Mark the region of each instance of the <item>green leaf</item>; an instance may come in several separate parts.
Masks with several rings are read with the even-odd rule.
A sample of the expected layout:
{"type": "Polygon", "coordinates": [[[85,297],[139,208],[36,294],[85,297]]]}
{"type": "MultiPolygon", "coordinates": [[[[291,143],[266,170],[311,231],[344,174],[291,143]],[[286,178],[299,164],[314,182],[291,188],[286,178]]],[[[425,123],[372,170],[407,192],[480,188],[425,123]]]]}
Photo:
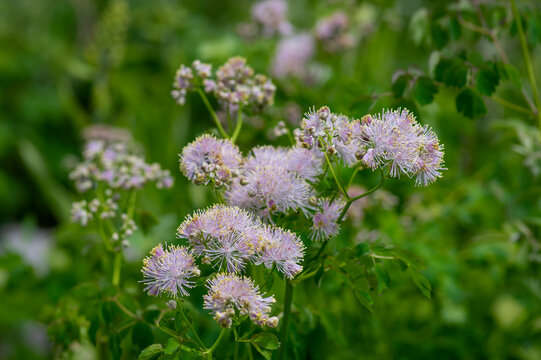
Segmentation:
{"type": "Polygon", "coordinates": [[[163,350],[164,354],[168,355],[172,355],[180,346],[180,345],[177,340],[173,338],[169,338],[163,350]]]}
{"type": "Polygon", "coordinates": [[[276,350],[280,347],[280,343],[276,335],[267,332],[264,332],[253,335],[251,338],[251,341],[253,344],[258,346],[264,349],[272,350],[276,350]]]}
{"type": "Polygon", "coordinates": [[[461,31],[461,27],[456,17],[451,17],[449,23],[449,30],[451,39],[454,41],[458,40],[461,36],[462,35],[461,31]]]}
{"type": "Polygon", "coordinates": [[[404,74],[399,75],[393,82],[391,89],[392,93],[395,98],[399,98],[403,95],[406,88],[411,78],[411,75],[406,73],[402,73],[404,74]]]}
{"type": "Polygon", "coordinates": [[[147,323],[141,322],[137,322],[132,329],[132,342],[137,345],[144,347],[148,346],[154,342],[154,336],[151,329],[147,323]]]}
{"type": "Polygon", "coordinates": [[[382,264],[377,264],[375,268],[376,277],[378,282],[378,294],[380,294],[385,290],[389,288],[390,282],[390,277],[387,271],[382,264]]]}
{"type": "Polygon", "coordinates": [[[354,253],[356,257],[360,257],[366,255],[370,250],[370,246],[366,243],[363,242],[355,246],[354,251],[354,253]]]}
{"type": "Polygon", "coordinates": [[[431,25],[431,34],[433,42],[437,49],[440,50],[445,47],[449,41],[449,34],[440,24],[433,22],[431,25]]]}
{"type": "Polygon", "coordinates": [[[371,312],[374,312],[373,307],[373,300],[369,292],[363,291],[356,289],[355,290],[355,295],[358,300],[365,308],[371,312]]]}
{"type": "Polygon", "coordinates": [[[408,270],[409,275],[411,276],[414,282],[417,287],[422,293],[425,296],[430,299],[431,297],[431,285],[427,278],[421,273],[417,271],[416,271],[410,267],[408,270]]]}
{"type": "Polygon", "coordinates": [[[138,356],[138,360],[149,360],[157,358],[158,356],[162,354],[163,350],[163,348],[161,344],[152,344],[141,351],[140,355],[138,356]]]}
{"type": "Polygon", "coordinates": [[[320,267],[314,277],[314,280],[315,284],[319,286],[322,278],[325,273],[325,270],[324,263],[322,262],[320,267]]]}
{"type": "Polygon", "coordinates": [[[498,73],[502,79],[511,81],[511,82],[516,88],[521,89],[522,89],[522,83],[520,80],[520,75],[518,71],[513,65],[504,63],[503,62],[500,62],[496,63],[496,68],[498,72],[498,73]]]}
{"type": "Polygon", "coordinates": [[[481,96],[478,91],[471,87],[467,87],[460,91],[456,98],[456,105],[457,111],[461,113],[465,116],[473,119],[484,115],[488,112],[485,104],[481,96]]]}
{"type": "Polygon", "coordinates": [[[435,79],[437,81],[442,82],[448,86],[453,87],[460,88],[466,85],[468,69],[464,61],[458,58],[449,59],[447,58],[441,58],[434,71],[435,79]]]}
{"type": "Polygon", "coordinates": [[[421,105],[426,105],[431,103],[434,99],[434,95],[438,92],[438,88],[434,82],[427,76],[423,76],[418,78],[413,89],[412,94],[413,98],[421,105]]]}
{"type": "Polygon", "coordinates": [[[492,69],[488,67],[484,67],[477,72],[476,79],[476,86],[480,93],[484,95],[489,96],[494,92],[496,88],[499,83],[500,78],[498,73],[492,69]]]}
{"type": "Polygon", "coordinates": [[[256,344],[252,342],[253,343],[251,343],[258,352],[267,360],[271,360],[272,358],[272,353],[271,351],[266,349],[262,349],[261,347],[256,344]]]}
{"type": "Polygon", "coordinates": [[[98,285],[98,284],[90,282],[86,282],[80,284],[75,287],[72,291],[73,296],[81,300],[89,301],[91,299],[98,297],[100,294],[100,289],[98,285]]]}

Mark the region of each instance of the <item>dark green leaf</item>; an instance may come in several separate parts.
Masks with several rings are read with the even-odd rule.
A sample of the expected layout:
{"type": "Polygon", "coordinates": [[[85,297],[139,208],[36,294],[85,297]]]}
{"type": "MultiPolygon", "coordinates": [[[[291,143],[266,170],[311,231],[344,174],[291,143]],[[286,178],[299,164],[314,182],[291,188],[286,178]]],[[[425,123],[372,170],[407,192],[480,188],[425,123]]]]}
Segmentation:
{"type": "Polygon", "coordinates": [[[139,354],[138,360],[151,360],[156,358],[163,353],[163,348],[161,344],[152,344],[141,351],[140,356],[139,354]]]}
{"type": "Polygon", "coordinates": [[[457,111],[461,113],[465,116],[473,119],[484,115],[488,112],[485,104],[481,96],[478,91],[470,87],[467,87],[460,91],[456,98],[456,105],[457,111]]]}
{"type": "Polygon", "coordinates": [[[449,26],[449,30],[451,39],[455,41],[459,39],[462,36],[460,23],[458,22],[457,18],[453,17],[450,18],[449,26]]]}
{"type": "Polygon", "coordinates": [[[356,289],[354,290],[355,294],[355,295],[358,300],[365,308],[371,312],[375,312],[373,310],[373,300],[369,292],[363,291],[356,289]]]}
{"type": "Polygon", "coordinates": [[[442,82],[448,86],[460,88],[466,85],[468,68],[465,63],[461,59],[457,58],[450,59],[446,58],[442,58],[439,62],[434,71],[436,81],[442,82]]]}
{"type": "Polygon", "coordinates": [[[314,281],[319,287],[320,283],[320,282],[325,272],[325,270],[324,263],[322,262],[320,267],[314,277],[314,281]]]}
{"type": "Polygon", "coordinates": [[[354,251],[355,256],[358,258],[367,254],[368,252],[369,254],[370,249],[369,245],[366,243],[363,242],[355,246],[354,251]]]}
{"type": "Polygon", "coordinates": [[[141,322],[137,322],[132,329],[132,342],[140,346],[140,347],[144,347],[148,346],[154,342],[154,336],[151,329],[147,323],[141,322]]]}
{"type": "Polygon", "coordinates": [[[276,335],[266,332],[262,332],[264,333],[259,333],[254,335],[250,338],[252,343],[257,345],[262,348],[270,350],[275,350],[279,348],[280,347],[280,343],[276,335]]]}
{"type": "Polygon", "coordinates": [[[411,268],[408,268],[408,273],[409,273],[418,289],[422,292],[423,295],[430,299],[431,297],[431,285],[427,278],[424,275],[417,271],[411,268]]]}
{"type": "Polygon", "coordinates": [[[380,264],[376,264],[375,271],[378,283],[378,294],[380,294],[385,290],[389,288],[390,282],[390,278],[388,273],[384,266],[380,264]]]}
{"type": "Polygon", "coordinates": [[[519,74],[517,69],[513,65],[502,62],[495,62],[493,65],[493,70],[497,72],[501,80],[508,80],[516,87],[520,89],[522,85],[521,84],[520,74],[519,74]]]}
{"type": "Polygon", "coordinates": [[[425,105],[429,104],[433,101],[434,97],[438,90],[438,88],[431,79],[426,76],[421,76],[423,77],[418,78],[412,91],[412,95],[417,102],[421,105],[425,105]]]}
{"type": "Polygon", "coordinates": [[[437,49],[440,50],[449,42],[449,34],[440,24],[433,22],[431,25],[431,34],[433,42],[437,49]]]}
{"type": "Polygon", "coordinates": [[[272,356],[272,352],[271,351],[266,349],[262,349],[261,347],[256,344],[252,342],[252,344],[257,351],[267,360],[271,360],[272,356]]]}
{"type": "Polygon", "coordinates": [[[499,82],[499,74],[495,71],[489,67],[481,68],[477,73],[476,78],[476,86],[480,93],[484,95],[489,96],[494,92],[499,82]]]}
{"type": "Polygon", "coordinates": [[[395,98],[399,98],[403,95],[406,88],[411,78],[411,74],[404,73],[396,78],[393,83],[391,89],[395,98]]]}

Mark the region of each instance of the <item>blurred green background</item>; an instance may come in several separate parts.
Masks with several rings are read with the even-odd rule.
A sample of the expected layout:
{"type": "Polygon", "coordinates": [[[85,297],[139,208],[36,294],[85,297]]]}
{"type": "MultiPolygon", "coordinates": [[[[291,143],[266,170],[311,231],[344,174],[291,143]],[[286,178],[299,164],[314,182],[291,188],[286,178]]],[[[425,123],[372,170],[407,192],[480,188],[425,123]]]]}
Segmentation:
{"type": "MultiPolygon", "coordinates": [[[[88,240],[92,235],[69,221],[69,207],[78,197],[68,178],[70,167],[80,156],[82,129],[91,124],[107,124],[127,128],[144,150],[147,158],[171,170],[176,184],[169,192],[147,188],[138,199],[138,207],[152,214],[155,223],[148,233],[137,232],[127,253],[126,286],[134,289],[141,302],[149,303],[138,282],[142,256],[158,242],[174,241],[176,225],[190,212],[213,202],[212,193],[188,183],[178,170],[178,154],[184,145],[213,125],[200,99],[190,95],[185,106],[177,106],[169,94],[177,66],[198,59],[218,65],[231,56],[242,55],[258,73],[270,73],[276,38],[242,39],[238,25],[250,21],[251,1],[95,0],[69,0],[47,1],[0,1],[0,224],[0,359],[85,358],[84,342],[67,342],[61,354],[47,336],[80,331],[70,323],[58,334],[58,313],[71,311],[72,303],[62,299],[81,283],[96,276],[97,261],[88,240]]],[[[363,308],[339,275],[326,274],[319,287],[310,281],[295,293],[295,340],[298,358],[316,359],[541,359],[541,182],[535,170],[539,170],[539,145],[527,143],[528,127],[536,122],[486,98],[488,114],[472,121],[456,112],[453,89],[441,88],[432,104],[414,108],[420,122],[432,126],[446,149],[446,170],[442,179],[427,188],[416,188],[406,179],[388,181],[384,189],[395,197],[386,207],[377,202],[365,208],[363,220],[345,229],[339,236],[395,244],[418,254],[426,266],[424,273],[432,284],[432,299],[426,299],[406,276],[393,277],[389,289],[375,299],[374,314],[363,308]],[[533,166],[524,163],[533,156],[533,166]]],[[[239,144],[244,153],[257,143],[287,144],[286,139],[267,140],[267,133],[295,103],[302,113],[312,106],[329,105],[332,110],[357,117],[391,106],[408,105],[405,100],[381,95],[390,91],[394,72],[414,67],[429,73],[439,49],[422,15],[439,13],[448,1],[300,1],[289,2],[289,18],[297,29],[311,29],[319,18],[341,8],[356,20],[357,46],[339,54],[316,53],[320,81],[310,84],[291,78],[277,80],[276,105],[259,118],[253,120],[240,137],[239,144]]],[[[496,53],[489,41],[462,29],[462,39],[449,45],[446,52],[475,51],[490,60],[496,53]]],[[[526,74],[517,37],[508,31],[500,33],[507,55],[525,80],[526,74]]],[[[541,28],[533,25],[526,28],[535,69],[541,77],[541,28]]],[[[538,21],[540,12],[534,1],[518,4],[538,21]]],[[[367,188],[377,180],[362,172],[355,182],[367,188]]],[[[521,101],[501,83],[497,91],[505,99],[521,101]]],[[[80,325],[86,321],[80,317],[73,322],[80,325]]]]}

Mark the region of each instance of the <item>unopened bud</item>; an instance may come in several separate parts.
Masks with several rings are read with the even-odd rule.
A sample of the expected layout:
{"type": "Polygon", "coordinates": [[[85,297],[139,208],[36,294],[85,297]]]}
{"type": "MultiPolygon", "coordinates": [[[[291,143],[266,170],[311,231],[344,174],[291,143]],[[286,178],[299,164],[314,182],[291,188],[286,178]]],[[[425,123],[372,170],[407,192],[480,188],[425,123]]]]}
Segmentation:
{"type": "Polygon", "coordinates": [[[168,302],[167,300],[166,306],[171,310],[175,310],[177,306],[177,302],[174,300],[169,300],[168,302]]]}
{"type": "Polygon", "coordinates": [[[337,152],[335,147],[333,146],[335,145],[330,145],[332,146],[327,147],[327,152],[329,155],[333,155],[337,152]]]}

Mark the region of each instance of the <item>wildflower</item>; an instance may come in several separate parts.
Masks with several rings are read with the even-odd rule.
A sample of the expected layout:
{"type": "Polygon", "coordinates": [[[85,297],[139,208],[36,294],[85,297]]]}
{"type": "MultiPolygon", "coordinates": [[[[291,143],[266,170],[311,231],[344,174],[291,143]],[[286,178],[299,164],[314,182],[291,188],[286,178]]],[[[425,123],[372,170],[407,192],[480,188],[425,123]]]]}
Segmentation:
{"type": "Polygon", "coordinates": [[[317,40],[321,42],[324,49],[329,52],[333,53],[352,47],[354,44],[354,39],[350,33],[348,33],[349,21],[347,14],[342,11],[338,11],[330,15],[321,19],[317,22],[315,31],[317,40]]]}
{"type": "Polygon", "coordinates": [[[288,169],[303,179],[311,181],[315,181],[319,175],[321,175],[323,171],[323,158],[319,154],[300,147],[293,147],[288,152],[286,160],[288,169]]]}
{"type": "Polygon", "coordinates": [[[186,288],[192,288],[195,283],[190,278],[199,276],[200,272],[195,264],[195,260],[191,251],[187,247],[172,245],[165,249],[161,244],[152,249],[149,256],[144,259],[144,264],[142,271],[144,278],[142,282],[146,285],[145,290],[149,295],[156,296],[165,293],[173,297],[189,295],[186,288]]]}
{"type": "Polygon", "coordinates": [[[321,199],[318,205],[319,209],[312,217],[313,224],[311,228],[311,238],[315,241],[319,241],[331,238],[339,234],[340,226],[337,221],[345,205],[344,199],[336,199],[332,201],[329,199],[321,199]]]}
{"type": "Polygon", "coordinates": [[[84,200],[79,202],[75,202],[72,204],[71,213],[71,217],[73,222],[77,222],[83,226],[87,226],[89,221],[93,218],[92,212],[88,210],[87,202],[84,200]]]}
{"type": "Polygon", "coordinates": [[[365,151],[362,159],[363,163],[374,169],[390,165],[390,176],[399,178],[402,173],[408,176],[416,176],[416,184],[425,186],[433,182],[441,176],[441,171],[445,169],[443,165],[443,148],[434,132],[428,126],[423,127],[416,122],[415,116],[406,109],[402,110],[389,110],[375,116],[365,118],[360,138],[362,147],[365,151]]]}
{"type": "Polygon", "coordinates": [[[216,75],[217,80],[214,94],[223,105],[227,104],[236,106],[240,104],[245,107],[252,107],[260,111],[264,107],[272,104],[274,100],[274,95],[276,88],[269,78],[261,74],[254,74],[253,69],[246,64],[246,59],[239,57],[233,57],[217,70],[216,75]]]}
{"type": "Polygon", "coordinates": [[[193,72],[191,68],[181,64],[175,75],[175,80],[173,84],[174,89],[171,93],[172,97],[176,100],[179,105],[184,105],[187,93],[187,91],[192,89],[194,85],[193,82],[194,77],[193,72]]]}
{"type": "Polygon", "coordinates": [[[218,139],[210,135],[204,135],[199,137],[194,141],[186,146],[180,156],[180,168],[184,175],[191,181],[197,184],[207,184],[211,182],[216,186],[226,185],[230,182],[232,177],[238,175],[240,166],[242,162],[242,156],[237,146],[228,140],[218,139]]]}
{"type": "Polygon", "coordinates": [[[264,297],[260,294],[258,286],[254,285],[253,281],[246,277],[241,277],[234,274],[220,273],[214,279],[208,280],[207,287],[209,289],[208,294],[203,296],[204,302],[204,308],[211,311],[214,315],[214,319],[223,327],[231,327],[234,318],[238,316],[248,316],[256,325],[261,326],[269,325],[275,327],[277,324],[277,319],[268,317],[271,310],[271,306],[275,301],[274,296],[264,297]]]}
{"type": "Polygon", "coordinates": [[[260,165],[244,171],[243,178],[246,179],[245,186],[238,182],[233,183],[231,187],[226,193],[226,199],[229,204],[250,210],[258,214],[263,217],[267,217],[274,212],[285,212],[298,209],[305,211],[309,206],[308,200],[313,191],[307,182],[301,178],[284,166],[270,165],[260,165]]]}
{"type": "Polygon", "coordinates": [[[283,0],[264,0],[254,4],[252,8],[252,19],[261,26],[263,35],[267,36],[271,36],[275,34],[284,35],[289,35],[292,31],[292,26],[287,19],[287,3],[283,0]]]}
{"type": "Polygon", "coordinates": [[[319,149],[326,152],[331,156],[336,154],[347,166],[352,166],[359,162],[356,156],[360,146],[360,138],[361,126],[359,120],[352,120],[344,115],[339,115],[332,113],[328,107],[325,106],[316,111],[314,107],[306,113],[304,118],[301,123],[301,128],[296,134],[298,146],[309,149],[319,149]]]}
{"type": "Polygon", "coordinates": [[[197,255],[205,258],[220,270],[224,265],[228,272],[240,272],[244,267],[245,263],[252,260],[259,248],[259,241],[257,231],[261,224],[251,213],[239,208],[220,204],[203,211],[198,211],[191,216],[187,217],[177,230],[177,237],[187,239],[197,255]]]}
{"type": "Polygon", "coordinates": [[[261,232],[261,240],[260,244],[261,249],[255,261],[256,264],[263,264],[270,269],[274,266],[287,277],[291,279],[296,275],[301,272],[303,267],[299,264],[303,259],[305,247],[301,240],[296,234],[278,227],[270,226],[266,226],[261,232]]]}
{"type": "Polygon", "coordinates": [[[284,38],[278,43],[272,64],[272,74],[278,78],[284,78],[289,76],[301,79],[305,79],[308,75],[307,70],[307,65],[313,57],[315,49],[314,39],[309,33],[301,33],[284,38]]]}
{"type": "Polygon", "coordinates": [[[84,157],[82,162],[78,164],[70,174],[70,178],[74,181],[77,189],[81,192],[87,192],[88,190],[97,188],[100,183],[111,189],[131,190],[141,188],[146,184],[153,181],[158,188],[168,188],[172,186],[173,180],[168,170],[163,170],[160,165],[156,163],[150,164],[146,163],[143,157],[136,155],[132,152],[127,144],[116,142],[109,142],[102,140],[92,140],[86,143],[83,153],[84,157]]]}

